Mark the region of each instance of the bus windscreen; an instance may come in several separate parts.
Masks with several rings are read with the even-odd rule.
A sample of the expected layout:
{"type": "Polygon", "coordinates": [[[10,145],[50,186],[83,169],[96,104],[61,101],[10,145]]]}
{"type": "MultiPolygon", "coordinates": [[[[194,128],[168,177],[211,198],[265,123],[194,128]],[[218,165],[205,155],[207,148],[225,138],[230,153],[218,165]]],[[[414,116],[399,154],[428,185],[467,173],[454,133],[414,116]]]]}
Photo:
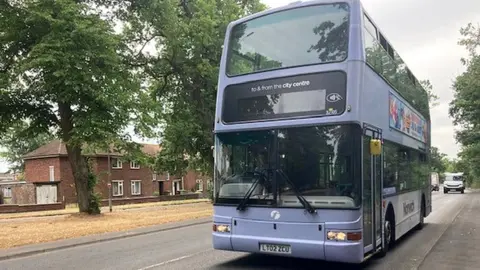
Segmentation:
{"type": "Polygon", "coordinates": [[[255,18],[233,26],[229,36],[226,70],[227,76],[235,76],[283,68],[344,61],[347,57],[349,28],[349,21],[350,11],[347,3],[332,3],[328,4],[313,5],[281,11],[255,18]]]}

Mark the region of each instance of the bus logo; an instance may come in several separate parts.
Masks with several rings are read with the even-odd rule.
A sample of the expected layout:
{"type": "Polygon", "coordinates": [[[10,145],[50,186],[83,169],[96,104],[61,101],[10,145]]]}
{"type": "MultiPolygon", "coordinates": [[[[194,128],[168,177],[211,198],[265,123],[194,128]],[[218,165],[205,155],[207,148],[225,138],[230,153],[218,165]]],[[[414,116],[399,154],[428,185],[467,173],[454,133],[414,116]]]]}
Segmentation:
{"type": "Polygon", "coordinates": [[[275,211],[272,211],[270,215],[273,219],[277,220],[279,219],[281,215],[280,215],[279,211],[273,210],[275,211]]]}
{"type": "Polygon", "coordinates": [[[337,93],[332,93],[328,95],[327,96],[327,100],[330,102],[335,102],[339,101],[343,99],[341,95],[337,93]]]}
{"type": "Polygon", "coordinates": [[[404,217],[405,216],[411,214],[415,209],[415,205],[413,200],[412,200],[408,202],[403,202],[404,217]]]}

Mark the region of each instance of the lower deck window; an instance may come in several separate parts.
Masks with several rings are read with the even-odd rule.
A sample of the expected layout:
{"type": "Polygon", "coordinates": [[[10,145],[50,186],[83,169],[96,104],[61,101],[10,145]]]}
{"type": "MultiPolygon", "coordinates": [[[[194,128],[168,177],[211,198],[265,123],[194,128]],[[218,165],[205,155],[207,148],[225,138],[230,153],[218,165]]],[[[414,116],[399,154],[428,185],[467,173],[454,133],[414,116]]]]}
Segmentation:
{"type": "Polygon", "coordinates": [[[419,151],[402,146],[385,140],[384,149],[384,163],[383,184],[384,188],[395,188],[396,192],[403,191],[408,191],[427,186],[430,178],[429,177],[430,173],[428,164],[426,161],[425,154],[419,151]]]}

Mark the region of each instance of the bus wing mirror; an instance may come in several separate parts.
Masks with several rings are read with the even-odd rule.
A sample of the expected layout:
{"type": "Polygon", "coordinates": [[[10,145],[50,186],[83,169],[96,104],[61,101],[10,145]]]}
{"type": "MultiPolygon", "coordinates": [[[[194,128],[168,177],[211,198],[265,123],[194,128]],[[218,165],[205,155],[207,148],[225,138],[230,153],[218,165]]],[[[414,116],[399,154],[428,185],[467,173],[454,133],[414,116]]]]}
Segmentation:
{"type": "Polygon", "coordinates": [[[377,156],[381,154],[382,150],[382,145],[380,140],[378,139],[371,139],[370,142],[370,151],[371,155],[377,156]]]}

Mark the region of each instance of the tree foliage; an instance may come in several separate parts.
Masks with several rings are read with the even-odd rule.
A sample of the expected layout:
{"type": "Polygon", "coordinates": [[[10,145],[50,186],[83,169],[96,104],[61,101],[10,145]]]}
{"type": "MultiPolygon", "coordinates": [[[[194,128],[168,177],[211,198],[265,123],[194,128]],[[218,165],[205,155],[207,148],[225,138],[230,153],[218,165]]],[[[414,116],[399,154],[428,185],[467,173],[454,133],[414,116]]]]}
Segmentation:
{"type": "Polygon", "coordinates": [[[466,170],[465,172],[478,181],[480,178],[480,168],[478,165],[480,161],[480,66],[480,56],[477,51],[480,45],[480,27],[471,23],[459,30],[463,38],[459,41],[459,45],[464,46],[468,53],[468,57],[460,59],[467,70],[456,78],[453,85],[454,97],[450,104],[449,114],[453,119],[454,124],[460,127],[460,131],[456,132],[456,139],[461,145],[461,152],[459,156],[462,162],[462,168],[466,170]]]}
{"type": "Polygon", "coordinates": [[[102,19],[99,13],[89,5],[81,1],[65,0],[13,0],[0,2],[0,75],[0,136],[7,134],[10,128],[21,125],[23,130],[21,139],[29,140],[54,130],[56,135],[65,142],[70,163],[74,177],[80,211],[88,213],[92,205],[93,188],[88,184],[90,169],[82,153],[84,145],[103,145],[112,141],[118,142],[124,141],[123,132],[128,124],[133,124],[138,132],[149,134],[149,127],[155,123],[154,107],[148,91],[141,87],[138,75],[126,65],[125,47],[121,36],[114,33],[113,26],[109,21],[102,19]]]}
{"type": "Polygon", "coordinates": [[[447,155],[439,151],[440,150],[436,147],[432,146],[430,149],[430,161],[431,171],[437,172],[438,173],[442,173],[446,171],[447,167],[446,168],[447,155]]]}
{"type": "Polygon", "coordinates": [[[20,121],[8,129],[0,138],[0,147],[4,147],[5,151],[0,152],[0,160],[3,160],[10,164],[9,170],[12,172],[24,172],[24,162],[22,157],[26,154],[36,149],[52,140],[54,137],[52,133],[46,132],[35,134],[26,134],[28,123],[20,121]]]}
{"type": "Polygon", "coordinates": [[[200,169],[205,172],[212,171],[213,159],[212,153],[214,117],[216,98],[218,74],[223,42],[228,23],[248,14],[265,9],[259,0],[199,0],[195,1],[169,0],[152,0],[150,1],[124,1],[121,7],[110,1],[96,1],[115,11],[115,17],[123,23],[125,39],[129,44],[128,57],[130,65],[144,75],[155,95],[157,100],[163,107],[162,118],[164,129],[162,133],[162,150],[157,161],[157,170],[175,174],[186,170],[188,166],[200,169]],[[155,53],[149,52],[146,48],[154,46],[155,53]]]}

